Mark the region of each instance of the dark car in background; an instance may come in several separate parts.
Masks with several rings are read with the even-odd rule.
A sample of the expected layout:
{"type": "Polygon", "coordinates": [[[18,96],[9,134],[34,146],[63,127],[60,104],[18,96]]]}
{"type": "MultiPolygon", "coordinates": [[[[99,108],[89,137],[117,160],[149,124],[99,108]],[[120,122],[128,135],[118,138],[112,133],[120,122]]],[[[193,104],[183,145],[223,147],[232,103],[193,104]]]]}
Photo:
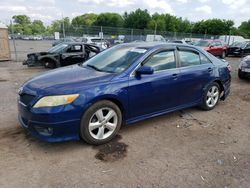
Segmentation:
{"type": "Polygon", "coordinates": [[[27,60],[22,63],[30,67],[33,66],[43,66],[47,68],[53,68],[70,65],[78,63],[81,63],[85,61],[91,57],[97,54],[101,51],[99,47],[93,45],[81,43],[74,42],[72,43],[62,43],[49,49],[47,52],[43,52],[33,53],[27,55],[27,60]]]}
{"type": "Polygon", "coordinates": [[[235,42],[229,46],[228,51],[228,55],[235,56],[239,56],[244,57],[242,56],[250,55],[250,41],[246,41],[244,42],[235,42]]]}
{"type": "Polygon", "coordinates": [[[249,78],[250,78],[250,56],[245,56],[247,57],[243,58],[238,68],[238,76],[240,79],[249,78]]]}
{"type": "Polygon", "coordinates": [[[226,57],[227,53],[227,45],[222,42],[223,41],[217,40],[198,40],[200,41],[196,41],[193,45],[203,48],[205,50],[215,56],[218,56],[224,59],[226,57]]]}
{"type": "Polygon", "coordinates": [[[84,139],[87,143],[96,145],[106,143],[115,137],[122,125],[129,124],[182,109],[194,106],[199,106],[205,110],[212,110],[218,104],[219,100],[225,100],[230,92],[230,86],[231,80],[229,64],[194,46],[169,43],[132,43],[122,44],[112,47],[93,57],[84,63],[65,67],[39,75],[23,84],[19,91],[18,110],[19,108],[19,121],[22,127],[30,131],[32,135],[42,140],[53,142],[84,139]]]}

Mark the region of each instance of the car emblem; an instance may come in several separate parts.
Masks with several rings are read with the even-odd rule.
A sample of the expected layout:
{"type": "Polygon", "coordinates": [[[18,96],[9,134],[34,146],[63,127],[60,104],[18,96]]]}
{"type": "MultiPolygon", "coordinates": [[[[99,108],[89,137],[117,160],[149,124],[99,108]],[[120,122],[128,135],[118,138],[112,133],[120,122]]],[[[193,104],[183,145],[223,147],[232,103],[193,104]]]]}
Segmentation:
{"type": "Polygon", "coordinates": [[[18,90],[18,94],[21,95],[23,91],[23,87],[20,87],[18,90]]]}

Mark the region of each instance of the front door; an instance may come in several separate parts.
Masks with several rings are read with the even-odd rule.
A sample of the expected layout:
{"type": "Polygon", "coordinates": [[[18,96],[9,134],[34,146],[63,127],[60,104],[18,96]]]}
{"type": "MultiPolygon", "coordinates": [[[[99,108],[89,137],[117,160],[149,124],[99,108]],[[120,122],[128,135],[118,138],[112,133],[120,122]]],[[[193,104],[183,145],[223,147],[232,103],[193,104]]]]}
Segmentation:
{"type": "Polygon", "coordinates": [[[154,69],[154,73],[151,75],[143,75],[139,76],[135,75],[131,75],[129,79],[129,106],[130,118],[135,118],[143,115],[147,115],[173,108],[179,105],[179,88],[178,84],[179,78],[179,71],[176,67],[175,49],[170,50],[166,50],[156,53],[149,58],[142,66],[149,66],[154,69]]]}

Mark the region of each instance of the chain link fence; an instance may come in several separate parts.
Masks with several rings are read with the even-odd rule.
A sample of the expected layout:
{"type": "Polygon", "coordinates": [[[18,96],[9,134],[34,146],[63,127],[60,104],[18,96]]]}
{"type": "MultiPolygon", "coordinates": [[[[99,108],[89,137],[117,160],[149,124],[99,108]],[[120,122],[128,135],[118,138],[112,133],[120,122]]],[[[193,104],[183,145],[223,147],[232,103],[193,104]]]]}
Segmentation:
{"type": "MultiPolygon", "coordinates": [[[[62,27],[55,32],[59,32],[60,39],[65,38],[69,38],[75,41],[82,41],[83,38],[93,37],[97,37],[108,41],[112,46],[121,43],[126,43],[136,41],[152,41],[152,39],[158,41],[166,41],[179,40],[192,41],[202,39],[216,39],[220,36],[217,36],[204,34],[184,33],[163,31],[144,29],[139,29],[121,28],[113,27],[91,26],[92,27],[84,26],[71,26],[67,28],[62,27]],[[148,36],[152,36],[150,40],[148,40],[148,36]]],[[[51,48],[53,43],[55,42],[55,38],[54,34],[50,34],[28,35],[23,35],[13,30],[11,30],[9,34],[9,40],[12,60],[21,61],[25,60],[28,53],[46,51],[51,48]]]]}

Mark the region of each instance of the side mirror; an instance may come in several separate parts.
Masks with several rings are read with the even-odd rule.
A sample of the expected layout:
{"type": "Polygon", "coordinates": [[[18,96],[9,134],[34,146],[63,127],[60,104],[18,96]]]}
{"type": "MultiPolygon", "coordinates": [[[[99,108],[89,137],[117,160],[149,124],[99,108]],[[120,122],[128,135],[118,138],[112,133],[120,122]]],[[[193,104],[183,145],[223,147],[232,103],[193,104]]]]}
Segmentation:
{"type": "Polygon", "coordinates": [[[210,44],[209,48],[213,48],[215,46],[211,45],[210,44]]]}
{"type": "Polygon", "coordinates": [[[139,67],[136,71],[136,75],[144,75],[142,74],[146,75],[149,75],[154,73],[154,69],[152,67],[146,66],[143,66],[139,67]]]}

